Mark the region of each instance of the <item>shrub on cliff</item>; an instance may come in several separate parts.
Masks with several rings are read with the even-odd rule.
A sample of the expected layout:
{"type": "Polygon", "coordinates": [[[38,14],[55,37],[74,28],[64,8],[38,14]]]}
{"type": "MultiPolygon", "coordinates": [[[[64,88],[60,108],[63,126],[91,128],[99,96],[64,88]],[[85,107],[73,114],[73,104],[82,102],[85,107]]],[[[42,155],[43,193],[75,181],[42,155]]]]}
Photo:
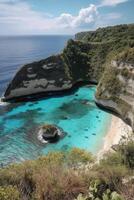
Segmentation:
{"type": "Polygon", "coordinates": [[[20,198],[20,194],[17,188],[18,187],[11,186],[7,186],[1,187],[0,185],[0,200],[22,200],[20,198]]]}
{"type": "Polygon", "coordinates": [[[133,37],[134,29],[134,24],[130,24],[128,25],[124,24],[124,25],[111,26],[102,28],[99,28],[95,31],[84,32],[76,34],[76,39],[85,41],[86,42],[97,42],[114,41],[118,41],[119,44],[119,40],[123,40],[126,41],[130,40],[134,40],[134,35],[133,37]]]}
{"type": "Polygon", "coordinates": [[[122,155],[122,161],[128,168],[133,169],[134,169],[134,141],[133,140],[129,141],[126,145],[126,143],[124,143],[119,146],[119,150],[122,155]]]}
{"type": "Polygon", "coordinates": [[[87,77],[87,72],[89,68],[88,59],[87,48],[88,50],[88,45],[86,45],[80,42],[77,42],[73,40],[69,40],[67,45],[63,52],[63,56],[69,67],[73,78],[74,80],[81,79],[86,79],[87,77]]]}
{"type": "MultiPolygon", "coordinates": [[[[61,200],[66,199],[64,200],[72,199],[80,193],[86,193],[88,186],[85,182],[85,175],[77,174],[73,167],[74,167],[73,162],[74,164],[73,157],[77,163],[86,164],[93,161],[91,154],[82,150],[75,149],[65,153],[59,152],[49,153],[48,155],[41,157],[35,161],[26,161],[21,164],[16,164],[0,170],[0,187],[4,188],[10,185],[18,190],[20,195],[27,200],[61,200]],[[76,154],[78,151],[78,158],[76,158],[76,154]]],[[[13,198],[13,200],[19,200],[14,198],[13,198]]],[[[2,199],[5,200],[7,199],[2,199]]]]}
{"type": "Polygon", "coordinates": [[[71,150],[64,153],[62,152],[54,152],[40,158],[36,160],[30,161],[25,161],[24,163],[12,165],[0,170],[0,200],[19,200],[23,199],[28,200],[72,200],[76,199],[93,200],[122,200],[121,195],[128,200],[133,200],[134,191],[132,174],[133,175],[132,153],[134,152],[134,143],[129,144],[129,143],[125,143],[117,148],[117,152],[113,153],[108,153],[98,164],[94,162],[92,155],[88,152],[75,148],[71,150]],[[13,197],[10,199],[9,195],[13,197]],[[126,158],[128,159],[126,162],[126,158]]]}
{"type": "Polygon", "coordinates": [[[106,154],[106,156],[101,160],[101,164],[112,165],[110,166],[115,165],[123,165],[127,167],[128,169],[133,170],[134,168],[134,143],[133,136],[134,135],[130,136],[129,141],[122,140],[120,144],[118,145],[117,150],[117,151],[112,153],[106,154]]]}
{"type": "Polygon", "coordinates": [[[69,166],[73,167],[77,167],[79,164],[83,164],[92,163],[94,161],[93,157],[91,153],[87,152],[84,150],[82,150],[78,148],[74,148],[68,153],[67,158],[69,166]]]}
{"type": "Polygon", "coordinates": [[[128,48],[126,49],[117,56],[117,60],[121,62],[123,62],[130,63],[130,64],[134,63],[134,45],[133,48],[128,48]]]}

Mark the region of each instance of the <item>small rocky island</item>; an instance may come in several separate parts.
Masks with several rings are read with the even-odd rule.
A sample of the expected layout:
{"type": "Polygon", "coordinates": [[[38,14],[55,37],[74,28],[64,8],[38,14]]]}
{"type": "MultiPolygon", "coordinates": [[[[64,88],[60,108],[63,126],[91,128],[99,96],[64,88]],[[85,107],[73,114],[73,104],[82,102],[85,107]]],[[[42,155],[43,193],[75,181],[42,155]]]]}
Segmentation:
{"type": "Polygon", "coordinates": [[[38,139],[43,143],[54,143],[56,142],[64,136],[63,131],[62,133],[61,129],[54,125],[50,124],[46,124],[42,126],[41,127],[38,134],[38,139]]]}

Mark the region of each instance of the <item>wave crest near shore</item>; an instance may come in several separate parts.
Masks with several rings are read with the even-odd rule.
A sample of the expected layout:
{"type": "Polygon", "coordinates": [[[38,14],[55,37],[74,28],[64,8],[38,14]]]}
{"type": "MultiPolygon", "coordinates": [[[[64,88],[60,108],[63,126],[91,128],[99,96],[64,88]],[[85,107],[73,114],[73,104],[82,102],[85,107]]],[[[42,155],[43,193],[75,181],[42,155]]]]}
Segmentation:
{"type": "Polygon", "coordinates": [[[3,98],[1,96],[0,101],[0,106],[6,106],[10,103],[7,102],[3,102],[2,100],[3,98]]]}

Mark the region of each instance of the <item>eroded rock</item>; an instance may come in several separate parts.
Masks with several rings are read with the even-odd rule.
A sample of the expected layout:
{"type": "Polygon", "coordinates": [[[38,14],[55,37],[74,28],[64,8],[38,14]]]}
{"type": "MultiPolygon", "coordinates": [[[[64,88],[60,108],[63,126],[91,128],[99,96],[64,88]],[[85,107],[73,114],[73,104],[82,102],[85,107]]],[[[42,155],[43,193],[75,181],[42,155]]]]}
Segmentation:
{"type": "Polygon", "coordinates": [[[43,125],[40,129],[38,133],[38,139],[43,143],[54,143],[58,141],[59,139],[63,138],[64,134],[62,130],[56,126],[52,124],[47,124],[43,125]]]}
{"type": "MultiPolygon", "coordinates": [[[[128,63],[122,55],[122,57],[118,56],[120,57],[120,61],[118,57],[117,56],[117,60],[112,61],[107,67],[103,77],[102,78],[97,88],[96,99],[96,103],[101,106],[105,108],[107,108],[113,111],[118,114],[121,118],[131,126],[134,131],[134,63],[132,59],[129,63],[128,63]]],[[[134,59],[134,51],[132,50],[128,50],[132,52],[131,53],[130,55],[128,51],[129,58],[131,55],[134,59]]]]}

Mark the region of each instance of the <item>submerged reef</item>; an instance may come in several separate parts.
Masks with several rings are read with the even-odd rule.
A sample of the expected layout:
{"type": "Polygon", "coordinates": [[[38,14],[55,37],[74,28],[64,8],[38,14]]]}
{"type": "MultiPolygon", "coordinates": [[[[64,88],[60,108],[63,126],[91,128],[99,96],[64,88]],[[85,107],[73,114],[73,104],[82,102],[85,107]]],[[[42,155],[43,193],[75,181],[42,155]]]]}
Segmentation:
{"type": "Polygon", "coordinates": [[[5,92],[3,101],[17,100],[23,101],[26,98],[36,97],[41,94],[45,95],[52,94],[70,89],[77,83],[82,82],[88,82],[98,84],[96,95],[96,103],[102,107],[110,109],[115,112],[134,129],[134,24],[130,24],[128,25],[121,25],[110,27],[100,28],[95,31],[84,32],[76,34],[75,40],[69,40],[67,45],[61,54],[49,57],[43,60],[25,65],[18,71],[13,79],[10,83],[5,92]]]}

